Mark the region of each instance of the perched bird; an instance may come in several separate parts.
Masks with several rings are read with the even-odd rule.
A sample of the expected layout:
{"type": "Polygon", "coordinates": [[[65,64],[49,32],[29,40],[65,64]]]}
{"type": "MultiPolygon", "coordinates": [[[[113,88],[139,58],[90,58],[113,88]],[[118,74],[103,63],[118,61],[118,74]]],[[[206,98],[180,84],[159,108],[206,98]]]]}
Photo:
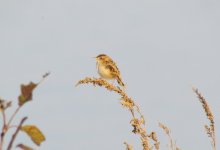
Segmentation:
{"type": "Polygon", "coordinates": [[[119,85],[123,87],[124,89],[125,85],[122,81],[121,77],[120,72],[116,64],[110,57],[105,54],[101,54],[96,57],[96,62],[98,63],[96,63],[99,75],[103,78],[108,79],[116,79],[119,85]]]}

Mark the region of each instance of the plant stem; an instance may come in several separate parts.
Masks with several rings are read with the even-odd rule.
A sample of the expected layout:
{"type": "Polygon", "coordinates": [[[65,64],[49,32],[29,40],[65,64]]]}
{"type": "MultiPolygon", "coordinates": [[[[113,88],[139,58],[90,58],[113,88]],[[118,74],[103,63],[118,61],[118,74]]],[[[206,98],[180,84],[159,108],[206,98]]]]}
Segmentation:
{"type": "Polygon", "coordinates": [[[7,124],[6,121],[7,123],[6,118],[5,112],[3,109],[2,113],[3,119],[3,124],[1,136],[0,146],[0,150],[4,149],[3,148],[4,140],[5,135],[9,128],[11,123],[18,112],[20,110],[21,106],[18,106],[18,107],[13,114],[9,120],[7,124]]]}
{"type": "Polygon", "coordinates": [[[27,117],[24,117],[21,121],[15,132],[12,136],[11,140],[8,146],[7,150],[11,150],[12,147],[15,139],[17,135],[20,130],[20,129],[23,124],[27,119],[27,117]]]}
{"type": "Polygon", "coordinates": [[[6,111],[2,110],[3,122],[2,130],[1,135],[0,146],[0,150],[2,150],[4,141],[4,138],[6,130],[6,117],[5,112],[6,111]]]}
{"type": "Polygon", "coordinates": [[[20,110],[21,106],[18,106],[18,107],[13,114],[9,120],[7,124],[7,127],[9,127],[15,116],[18,112],[20,110]]]}

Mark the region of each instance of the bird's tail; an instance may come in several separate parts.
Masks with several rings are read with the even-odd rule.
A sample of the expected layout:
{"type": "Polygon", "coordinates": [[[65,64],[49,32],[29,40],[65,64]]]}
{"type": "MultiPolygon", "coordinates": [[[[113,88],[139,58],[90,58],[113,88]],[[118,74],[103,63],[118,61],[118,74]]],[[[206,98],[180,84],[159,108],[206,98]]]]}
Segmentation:
{"type": "Polygon", "coordinates": [[[125,85],[122,81],[121,77],[119,76],[117,76],[117,80],[118,84],[124,88],[125,88],[125,85]]]}

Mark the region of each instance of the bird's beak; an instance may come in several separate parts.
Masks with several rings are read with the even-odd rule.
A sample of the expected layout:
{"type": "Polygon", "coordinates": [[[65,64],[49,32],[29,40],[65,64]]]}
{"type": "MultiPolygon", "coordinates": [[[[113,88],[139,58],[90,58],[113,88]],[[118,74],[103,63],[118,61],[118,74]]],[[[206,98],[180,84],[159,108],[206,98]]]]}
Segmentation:
{"type": "Polygon", "coordinates": [[[94,59],[97,61],[97,57],[91,57],[94,59]]]}

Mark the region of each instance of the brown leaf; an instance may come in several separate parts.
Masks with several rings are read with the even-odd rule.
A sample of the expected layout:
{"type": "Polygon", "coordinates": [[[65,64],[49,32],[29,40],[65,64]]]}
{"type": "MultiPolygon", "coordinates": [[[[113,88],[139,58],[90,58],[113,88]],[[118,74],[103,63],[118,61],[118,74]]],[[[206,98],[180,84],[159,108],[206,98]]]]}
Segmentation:
{"type": "Polygon", "coordinates": [[[43,134],[36,126],[32,125],[24,125],[26,126],[22,126],[21,129],[23,131],[27,134],[28,134],[28,135],[35,144],[39,146],[44,140],[45,142],[45,136],[43,134]]]}
{"type": "Polygon", "coordinates": [[[22,150],[34,150],[34,149],[30,147],[23,144],[18,144],[17,147],[18,147],[22,150]]]}
{"type": "Polygon", "coordinates": [[[28,85],[24,85],[22,84],[20,88],[21,88],[21,94],[18,99],[19,99],[19,104],[18,102],[19,106],[21,106],[25,103],[31,100],[32,100],[32,94],[33,90],[37,87],[38,84],[36,84],[32,82],[31,81],[28,85]]]}
{"type": "Polygon", "coordinates": [[[13,103],[11,101],[7,101],[3,99],[0,98],[0,112],[7,109],[9,107],[11,107],[11,103],[13,103]]]}

